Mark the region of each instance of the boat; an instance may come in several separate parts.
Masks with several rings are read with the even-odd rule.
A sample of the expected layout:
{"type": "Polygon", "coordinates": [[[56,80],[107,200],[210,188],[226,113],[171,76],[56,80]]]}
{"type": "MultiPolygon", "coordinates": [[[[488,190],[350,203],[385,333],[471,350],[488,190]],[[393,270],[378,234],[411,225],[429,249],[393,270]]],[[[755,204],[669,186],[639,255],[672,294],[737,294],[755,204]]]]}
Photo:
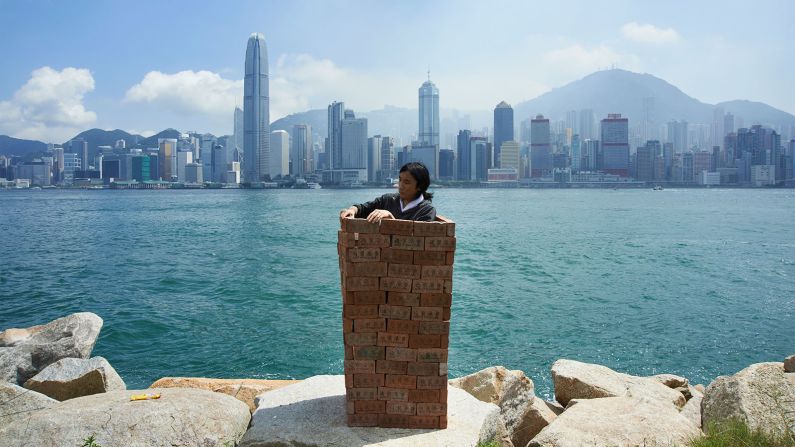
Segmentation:
{"type": "Polygon", "coordinates": [[[657,185],[653,187],[653,190],[658,191],[664,190],[662,189],[664,188],[660,185],[657,185]]]}
{"type": "Polygon", "coordinates": [[[315,182],[307,182],[306,186],[307,186],[308,189],[322,189],[322,187],[319,183],[315,182]]]}

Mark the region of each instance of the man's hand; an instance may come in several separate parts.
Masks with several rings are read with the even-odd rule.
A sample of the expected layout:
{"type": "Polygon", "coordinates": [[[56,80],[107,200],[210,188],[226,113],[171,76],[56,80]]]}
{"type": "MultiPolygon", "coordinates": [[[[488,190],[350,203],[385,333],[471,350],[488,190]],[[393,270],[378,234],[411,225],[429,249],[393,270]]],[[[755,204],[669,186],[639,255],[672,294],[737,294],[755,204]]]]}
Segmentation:
{"type": "Polygon", "coordinates": [[[358,208],[354,206],[352,206],[348,208],[340,211],[340,218],[354,218],[356,213],[358,212],[358,208]]]}
{"type": "Polygon", "coordinates": [[[379,223],[383,219],[394,219],[394,217],[389,211],[383,210],[375,210],[369,214],[367,218],[368,222],[379,223]]]}

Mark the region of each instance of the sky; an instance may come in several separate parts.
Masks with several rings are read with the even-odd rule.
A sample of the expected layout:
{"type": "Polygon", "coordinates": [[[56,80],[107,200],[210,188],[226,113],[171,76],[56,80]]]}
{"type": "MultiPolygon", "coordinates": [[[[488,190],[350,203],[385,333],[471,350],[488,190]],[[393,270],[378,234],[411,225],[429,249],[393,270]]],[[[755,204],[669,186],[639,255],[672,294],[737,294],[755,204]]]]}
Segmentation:
{"type": "Polygon", "coordinates": [[[120,129],[147,136],[169,127],[221,135],[232,133],[234,106],[242,104],[244,57],[248,37],[255,31],[265,35],[269,59],[271,121],[295,112],[326,107],[332,100],[344,101],[347,108],[365,112],[391,106],[417,108],[417,90],[429,75],[440,91],[441,108],[465,111],[492,110],[502,99],[514,105],[610,66],[658,76],[699,100],[710,104],[737,99],[760,101],[795,115],[795,46],[795,2],[785,0],[733,1],[497,1],[320,1],[170,1],[0,0],[0,135],[60,143],[89,128],[120,129]]]}

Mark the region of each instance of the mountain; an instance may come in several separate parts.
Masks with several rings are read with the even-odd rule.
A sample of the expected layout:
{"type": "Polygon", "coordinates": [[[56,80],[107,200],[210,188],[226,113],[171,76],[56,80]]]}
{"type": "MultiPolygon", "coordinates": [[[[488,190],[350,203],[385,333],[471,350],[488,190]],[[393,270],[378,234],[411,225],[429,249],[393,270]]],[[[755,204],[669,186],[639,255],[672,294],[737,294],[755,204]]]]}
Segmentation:
{"type": "MultiPolygon", "coordinates": [[[[716,104],[716,107],[722,107],[725,112],[729,112],[738,117],[742,118],[744,125],[748,126],[759,123],[766,124],[776,127],[779,126],[786,131],[790,126],[795,125],[795,116],[786,112],[780,110],[763,103],[744,100],[735,100],[716,104]]],[[[795,134],[790,133],[790,137],[795,139],[795,134]]]]}
{"type": "Polygon", "coordinates": [[[154,148],[158,147],[158,138],[165,138],[178,139],[182,133],[182,132],[172,128],[168,128],[154,135],[147,138],[143,139],[138,143],[140,147],[147,148],[154,148]]]}
{"type": "Polygon", "coordinates": [[[19,139],[0,134],[0,155],[10,155],[23,156],[39,152],[46,152],[47,148],[47,144],[40,141],[19,139]]]}

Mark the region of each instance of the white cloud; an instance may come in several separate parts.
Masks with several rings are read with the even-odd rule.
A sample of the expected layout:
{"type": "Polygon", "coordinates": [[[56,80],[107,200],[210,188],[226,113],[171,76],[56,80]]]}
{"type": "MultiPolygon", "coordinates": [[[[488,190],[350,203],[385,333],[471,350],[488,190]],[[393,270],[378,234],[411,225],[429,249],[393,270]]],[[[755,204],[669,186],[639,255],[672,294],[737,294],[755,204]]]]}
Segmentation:
{"type": "Polygon", "coordinates": [[[98,119],[95,113],[86,109],[83,102],[84,94],[94,90],[94,80],[89,70],[69,67],[59,71],[46,66],[33,71],[30,78],[13,96],[10,100],[0,101],[0,133],[5,133],[19,138],[34,139],[56,142],[61,142],[73,136],[98,119]]]}
{"type": "Polygon", "coordinates": [[[134,103],[151,103],[180,114],[204,114],[229,116],[236,105],[236,98],[242,98],[243,80],[231,80],[222,78],[219,74],[204,70],[200,71],[187,70],[171,74],[163,73],[159,71],[151,71],[145,75],[142,81],[128,89],[125,95],[124,101],[134,103]]]}
{"type": "Polygon", "coordinates": [[[643,43],[660,44],[677,43],[680,39],[678,32],[672,28],[668,28],[662,29],[650,24],[639,24],[636,22],[630,22],[622,26],[621,30],[625,38],[637,42],[643,43]]]}

